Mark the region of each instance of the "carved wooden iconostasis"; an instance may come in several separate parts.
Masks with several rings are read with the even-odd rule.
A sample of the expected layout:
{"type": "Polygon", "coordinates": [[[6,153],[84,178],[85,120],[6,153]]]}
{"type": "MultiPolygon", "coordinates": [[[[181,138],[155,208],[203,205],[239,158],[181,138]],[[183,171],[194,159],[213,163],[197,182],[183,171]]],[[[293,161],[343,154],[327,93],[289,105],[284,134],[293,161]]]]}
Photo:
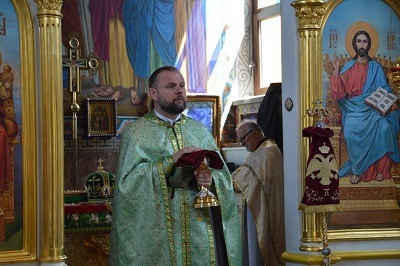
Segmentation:
{"type": "MultiPolygon", "coordinates": [[[[353,48],[353,38],[360,33],[370,37],[367,52],[371,59],[381,66],[382,71],[375,75],[380,75],[381,86],[387,85],[386,89],[399,95],[399,84],[393,84],[392,71],[398,63],[397,59],[400,54],[400,6],[398,1],[369,1],[367,6],[363,0],[342,1],[336,0],[327,2],[321,1],[295,1],[291,4],[296,10],[299,26],[300,39],[302,43],[300,53],[302,116],[302,129],[313,124],[312,118],[306,116],[307,109],[315,107],[315,102],[321,99],[323,106],[332,111],[331,115],[325,117],[325,122],[335,133],[331,140],[338,163],[340,195],[340,211],[330,213],[327,224],[329,241],[338,241],[384,239],[397,239],[400,235],[400,179],[399,166],[396,156],[381,164],[379,170],[371,174],[374,169],[364,170],[357,163],[363,163],[369,155],[363,155],[362,149],[377,155],[386,141],[395,145],[380,158],[394,154],[398,146],[398,119],[391,120],[390,116],[397,116],[400,110],[394,111],[392,115],[376,118],[372,124],[366,124],[367,117],[365,113],[360,113],[359,122],[355,123],[352,116],[357,110],[349,106],[357,100],[363,101],[359,95],[367,92],[367,85],[360,92],[345,91],[341,96],[334,81],[335,71],[335,56],[338,61],[338,70],[345,71],[356,54],[354,49],[357,45],[355,40],[353,48]],[[360,128],[365,123],[370,130],[378,122],[395,127],[382,137],[382,127],[366,134],[371,138],[358,134],[356,139],[351,137],[357,133],[348,132],[352,126],[360,128]],[[375,142],[382,143],[376,148],[367,148],[375,142]],[[383,180],[381,173],[385,173],[383,180]]],[[[322,251],[322,246],[315,245],[322,241],[321,214],[304,214],[302,245],[299,250],[308,251],[322,251]]],[[[372,258],[390,258],[395,253],[400,257],[400,250],[380,250],[373,254],[361,251],[335,252],[343,261],[359,255],[372,258]]],[[[302,150],[304,165],[308,152],[308,140],[303,138],[302,150]]],[[[375,77],[365,77],[370,87],[375,77]]],[[[361,72],[352,72],[355,76],[361,72]]],[[[376,164],[376,160],[369,165],[376,164]]],[[[370,93],[378,88],[373,88],[370,93]]],[[[369,66],[365,63],[364,68],[369,66]]],[[[368,71],[372,73],[371,67],[368,71]]]]}

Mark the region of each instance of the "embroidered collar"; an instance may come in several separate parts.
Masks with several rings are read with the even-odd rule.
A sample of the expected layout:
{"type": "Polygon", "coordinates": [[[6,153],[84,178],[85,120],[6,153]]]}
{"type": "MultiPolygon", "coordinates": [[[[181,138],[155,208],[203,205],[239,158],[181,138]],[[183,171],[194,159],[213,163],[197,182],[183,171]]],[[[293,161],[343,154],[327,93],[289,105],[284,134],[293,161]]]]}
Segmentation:
{"type": "MultiPolygon", "coordinates": [[[[167,126],[171,126],[175,124],[170,125],[170,121],[163,120],[162,118],[158,117],[154,109],[143,116],[145,117],[145,118],[161,125],[167,126]]],[[[175,120],[174,123],[180,121],[181,124],[184,124],[188,119],[187,115],[181,114],[179,116],[180,119],[179,120],[175,120]]]]}
{"type": "Polygon", "coordinates": [[[258,144],[256,148],[256,151],[265,141],[266,143],[266,145],[271,145],[275,144],[275,143],[274,139],[263,138],[258,144]]]}
{"type": "Polygon", "coordinates": [[[175,119],[175,120],[170,119],[160,114],[154,109],[154,112],[157,117],[162,120],[169,123],[172,127],[173,124],[181,119],[181,114],[178,115],[175,119]]]}

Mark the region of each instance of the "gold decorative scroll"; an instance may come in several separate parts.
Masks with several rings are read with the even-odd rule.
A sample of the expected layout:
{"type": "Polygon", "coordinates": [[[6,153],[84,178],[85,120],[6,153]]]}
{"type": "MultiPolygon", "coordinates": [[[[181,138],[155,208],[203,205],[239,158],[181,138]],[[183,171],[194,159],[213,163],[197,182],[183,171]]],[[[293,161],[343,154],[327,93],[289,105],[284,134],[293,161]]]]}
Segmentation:
{"type": "Polygon", "coordinates": [[[50,13],[54,12],[54,14],[61,14],[62,0],[35,0],[38,10],[38,14],[50,13]]]}
{"type": "Polygon", "coordinates": [[[291,4],[296,10],[296,16],[298,19],[299,27],[299,31],[307,29],[316,29],[320,30],[321,26],[321,22],[326,10],[324,1],[319,0],[315,1],[296,1],[291,4]]]}

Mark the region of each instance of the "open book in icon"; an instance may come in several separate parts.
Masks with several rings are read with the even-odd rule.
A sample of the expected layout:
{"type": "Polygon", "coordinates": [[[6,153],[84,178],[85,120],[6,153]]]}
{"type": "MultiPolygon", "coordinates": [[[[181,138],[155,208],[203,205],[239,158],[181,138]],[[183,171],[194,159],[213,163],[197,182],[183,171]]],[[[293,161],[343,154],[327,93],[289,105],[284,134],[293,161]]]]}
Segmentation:
{"type": "Polygon", "coordinates": [[[388,92],[384,89],[380,87],[363,101],[370,106],[374,108],[378,111],[384,116],[386,116],[391,110],[393,105],[398,102],[398,96],[392,93],[388,92]]]}

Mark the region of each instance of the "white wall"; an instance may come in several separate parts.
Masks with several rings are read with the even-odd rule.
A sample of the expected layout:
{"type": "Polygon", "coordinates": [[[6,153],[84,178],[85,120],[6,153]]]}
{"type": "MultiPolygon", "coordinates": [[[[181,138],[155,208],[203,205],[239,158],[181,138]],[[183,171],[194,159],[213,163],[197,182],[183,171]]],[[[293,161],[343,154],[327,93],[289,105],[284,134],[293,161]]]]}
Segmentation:
{"type": "Polygon", "coordinates": [[[281,0],[282,31],[282,103],[289,97],[293,102],[293,108],[289,113],[284,107],[282,112],[283,120],[283,147],[284,169],[285,207],[286,239],[287,252],[294,253],[299,252],[300,240],[302,231],[301,224],[301,214],[297,209],[299,203],[301,199],[299,188],[301,187],[300,180],[300,171],[301,167],[300,162],[300,101],[299,85],[300,85],[298,66],[299,64],[299,41],[294,8],[290,6],[291,0],[281,0]]]}

